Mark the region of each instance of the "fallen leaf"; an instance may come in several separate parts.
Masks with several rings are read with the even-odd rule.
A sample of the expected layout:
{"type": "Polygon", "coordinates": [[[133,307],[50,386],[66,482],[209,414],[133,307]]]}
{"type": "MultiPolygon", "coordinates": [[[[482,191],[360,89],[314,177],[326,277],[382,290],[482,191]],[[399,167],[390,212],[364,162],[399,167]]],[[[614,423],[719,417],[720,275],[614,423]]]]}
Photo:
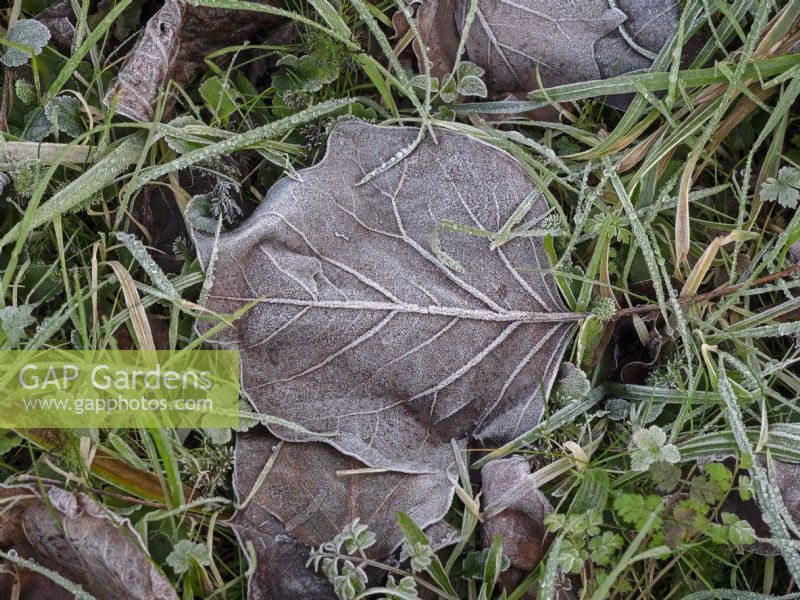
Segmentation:
{"type": "MultiPolygon", "coordinates": [[[[376,543],[368,549],[368,555],[383,560],[401,544],[403,537],[396,523],[396,511],[405,511],[423,528],[440,521],[449,508],[453,493],[453,482],[447,473],[423,474],[364,471],[365,464],[338,452],[325,443],[287,443],[282,445],[266,479],[246,507],[236,514],[237,527],[257,524],[263,509],[280,520],[289,535],[308,546],[316,546],[331,540],[348,524],[357,518],[376,535],[376,543]]],[[[246,496],[253,486],[254,476],[261,472],[279,440],[260,428],[238,436],[235,453],[235,485],[240,496],[246,496]]],[[[439,540],[442,547],[446,540],[439,540]]]]}
{"type": "MultiPolygon", "coordinates": [[[[533,224],[547,216],[546,203],[515,159],[473,138],[443,130],[438,132],[438,144],[429,138],[401,163],[362,186],[356,184],[385,158],[410,145],[418,132],[410,128],[376,126],[346,120],[332,132],[326,157],[318,165],[298,173],[302,181],[283,179],[271,189],[262,205],[238,229],[220,236],[207,308],[218,314],[230,314],[255,301],[255,305],[220,335],[216,342],[241,350],[243,391],[259,411],[297,423],[309,430],[337,434],[321,440],[371,466],[409,473],[443,473],[454,462],[450,441],[474,437],[488,444],[502,444],[538,424],[562,355],[578,315],[564,311],[540,238],[516,238],[492,252],[487,239],[439,228],[444,220],[498,231],[525,198],[534,193],[529,219],[533,224]],[[433,254],[434,233],[438,231],[438,246],[466,272],[451,271],[433,254]]],[[[270,431],[286,441],[308,441],[316,438],[273,424],[270,431]]],[[[214,236],[193,231],[200,257],[207,262],[214,236]]],[[[208,321],[197,323],[201,332],[211,326],[208,321]]]]}
{"type": "Polygon", "coordinates": [[[253,571],[248,580],[248,600],[306,600],[311,597],[320,600],[332,600],[336,597],[332,586],[322,574],[315,573],[312,569],[306,567],[311,549],[285,533],[285,527],[262,507],[254,505],[245,512],[240,513],[230,523],[241,545],[252,543],[256,561],[253,571]]]}
{"type": "Polygon", "coordinates": [[[487,548],[498,534],[503,540],[503,552],[510,559],[511,567],[501,574],[501,581],[507,591],[513,590],[541,561],[549,545],[547,530],[544,519],[553,509],[546,497],[538,490],[527,460],[519,456],[491,461],[481,471],[484,512],[488,515],[482,526],[482,542],[487,548]]]}
{"type": "MultiPolygon", "coordinates": [[[[0,487],[0,548],[7,553],[16,552],[18,556],[58,573],[99,600],[126,599],[177,600],[177,596],[167,579],[157,570],[143,549],[143,544],[128,522],[110,514],[84,493],[74,493],[55,487],[45,486],[45,497],[40,496],[39,487],[29,486],[0,487]]],[[[10,599],[16,573],[21,584],[20,600],[47,598],[51,600],[72,599],[73,595],[41,575],[22,569],[6,561],[0,561],[0,596],[10,599]]]]}
{"type": "MultiPolygon", "coordinates": [[[[681,14],[680,3],[674,0],[615,0],[584,0],[580,2],[551,0],[478,0],[477,10],[465,47],[466,58],[486,69],[486,82],[492,96],[498,97],[541,89],[536,75],[538,70],[544,87],[606,78],[649,67],[653,58],[676,30],[681,14]]],[[[471,0],[422,0],[417,12],[418,26],[432,64],[431,73],[438,77],[452,70],[458,45],[471,0]]],[[[629,98],[616,97],[611,99],[612,105],[625,107],[629,98]]],[[[417,46],[416,51],[421,65],[421,54],[417,46]]]]}
{"type": "MultiPolygon", "coordinates": [[[[245,41],[259,30],[273,26],[280,21],[273,15],[250,11],[197,7],[180,0],[167,0],[162,7],[147,23],[143,32],[103,101],[108,106],[115,106],[116,112],[137,121],[151,121],[154,117],[154,105],[159,95],[172,79],[182,86],[188,83],[202,65],[206,55],[221,48],[245,41]]],[[[256,0],[257,3],[272,4],[273,0],[256,0]]]]}
{"type": "Polygon", "coordinates": [[[60,0],[47,8],[37,15],[36,19],[48,28],[51,34],[51,38],[55,43],[63,48],[69,48],[73,41],[75,33],[75,16],[70,0],[60,0]]]}

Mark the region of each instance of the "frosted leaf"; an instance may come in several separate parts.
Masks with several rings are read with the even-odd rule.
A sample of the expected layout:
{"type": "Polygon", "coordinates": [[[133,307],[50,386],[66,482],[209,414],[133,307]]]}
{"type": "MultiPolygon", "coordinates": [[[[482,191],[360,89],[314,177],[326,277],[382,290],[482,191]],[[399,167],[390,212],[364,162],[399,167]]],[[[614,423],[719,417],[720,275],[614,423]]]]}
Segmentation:
{"type": "Polygon", "coordinates": [[[396,523],[396,510],[406,511],[422,527],[438,522],[447,511],[452,499],[453,485],[449,474],[411,474],[391,472],[365,472],[363,463],[339,453],[328,445],[319,443],[285,443],[277,450],[277,440],[260,427],[236,437],[234,485],[240,504],[246,497],[250,501],[238,511],[231,522],[241,543],[252,542],[255,547],[258,567],[250,582],[250,599],[295,598],[333,598],[329,587],[310,571],[302,571],[293,557],[298,553],[307,558],[309,551],[302,552],[303,545],[316,546],[341,537],[340,532],[352,527],[356,518],[372,532],[363,545],[368,556],[383,560],[402,543],[403,536],[396,523]],[[281,547],[288,555],[285,561],[276,561],[275,551],[281,547]],[[287,570],[295,569],[291,582],[287,570]],[[287,586],[299,591],[287,594],[287,586]],[[266,479],[260,480],[267,467],[266,479]]]}
{"type": "Polygon", "coordinates": [[[49,122],[56,127],[62,132],[72,137],[76,137],[82,134],[85,130],[83,122],[81,118],[82,108],[80,101],[75,97],[71,95],[60,95],[48,101],[44,108],[45,114],[49,122]]]}
{"type": "Polygon", "coordinates": [[[36,91],[34,85],[23,79],[17,79],[15,82],[15,93],[17,97],[23,104],[28,105],[32,103],[36,100],[36,91]]]}
{"type": "Polygon", "coordinates": [[[528,573],[537,568],[547,549],[548,544],[545,517],[553,511],[551,504],[536,486],[528,463],[524,458],[517,456],[511,458],[495,460],[484,467],[481,472],[482,486],[482,503],[487,517],[483,523],[481,536],[484,547],[489,547],[497,534],[502,537],[503,552],[510,560],[511,568],[500,576],[505,589],[514,589],[528,573]]]}
{"type": "MultiPolygon", "coordinates": [[[[35,55],[39,55],[50,39],[50,33],[45,25],[34,19],[22,19],[15,22],[8,30],[6,37],[13,42],[29,47],[35,55]]],[[[0,56],[0,60],[6,67],[19,67],[25,65],[32,57],[26,52],[16,48],[6,46],[4,53],[0,56]]]]}
{"type": "Polygon", "coordinates": [[[167,564],[172,568],[177,575],[187,572],[193,562],[202,566],[209,564],[208,552],[207,545],[200,543],[196,543],[190,540],[182,539],[175,546],[166,559],[167,564]]]}
{"type": "Polygon", "coordinates": [[[293,55],[287,55],[281,58],[276,64],[282,68],[273,76],[272,83],[275,90],[280,93],[293,92],[315,92],[320,90],[323,86],[331,83],[339,77],[340,69],[339,58],[335,53],[327,51],[320,51],[307,54],[299,58],[293,55]]]}
{"type": "MultiPolygon", "coordinates": [[[[289,534],[305,544],[316,546],[332,539],[357,518],[375,534],[375,542],[366,550],[369,556],[383,558],[400,546],[403,536],[396,523],[396,511],[406,511],[418,525],[423,528],[439,521],[449,509],[453,493],[451,475],[445,472],[433,474],[413,474],[393,472],[360,472],[367,466],[356,459],[343,455],[326,444],[313,443],[283,443],[264,482],[248,505],[237,514],[238,522],[247,521],[262,508],[280,520],[289,534]]],[[[260,427],[238,436],[235,453],[235,484],[239,495],[246,496],[250,489],[243,481],[251,480],[263,470],[278,440],[260,427]]]]}
{"type": "MultiPolygon", "coordinates": [[[[510,156],[475,139],[440,130],[438,144],[427,138],[404,161],[362,186],[355,185],[388,154],[413,142],[418,130],[345,121],[330,136],[328,152],[321,164],[301,172],[303,182],[283,179],[274,186],[256,212],[236,230],[220,235],[214,277],[205,307],[217,314],[231,314],[255,299],[256,305],[218,336],[217,343],[241,350],[243,392],[260,412],[300,424],[308,430],[338,434],[321,440],[373,467],[413,473],[443,473],[454,461],[449,441],[476,438],[491,444],[505,443],[539,423],[565,347],[580,316],[565,311],[552,277],[545,271],[551,267],[540,238],[516,238],[492,252],[487,239],[441,230],[441,245],[466,271],[456,274],[438,261],[431,248],[433,233],[443,219],[498,231],[525,197],[533,197],[530,216],[544,216],[548,207],[520,166],[510,156]]],[[[202,263],[207,263],[214,236],[195,229],[193,234],[202,263]]],[[[290,442],[315,439],[271,424],[272,433],[290,442]]],[[[202,333],[212,325],[204,320],[196,325],[202,333]]]]}
{"type": "Polygon", "coordinates": [[[659,462],[676,463],[680,461],[680,453],[675,444],[666,444],[666,434],[662,428],[654,425],[646,429],[640,429],[633,434],[630,447],[631,469],[636,472],[645,471],[653,464],[659,462]]]}
{"type": "Polygon", "coordinates": [[[488,93],[485,83],[478,77],[474,75],[467,75],[459,80],[457,88],[459,93],[463,96],[476,96],[484,99],[488,94],[488,93]]]}
{"type": "MultiPolygon", "coordinates": [[[[187,84],[202,66],[206,55],[223,47],[242,43],[259,30],[277,23],[277,18],[273,15],[251,11],[211,8],[193,5],[182,0],[166,0],[161,9],[150,18],[141,35],[103,101],[106,106],[116,106],[116,112],[137,121],[150,121],[155,117],[154,109],[157,99],[171,79],[182,85],[187,84]]],[[[272,0],[254,0],[262,4],[273,4],[272,0]]]]}
{"type": "MultiPolygon", "coordinates": [[[[466,44],[466,58],[485,69],[489,95],[496,97],[539,89],[537,68],[545,87],[606,78],[649,67],[653,58],[676,31],[682,7],[676,0],[618,0],[612,3],[605,0],[478,0],[476,13],[466,44]]],[[[471,0],[422,0],[417,13],[418,26],[432,64],[431,73],[438,78],[452,69],[471,0]]],[[[625,104],[625,99],[615,98],[611,102],[619,107],[625,104]]],[[[422,64],[421,52],[416,48],[418,63],[422,64]]]]}
{"type": "Polygon", "coordinates": [[[2,349],[10,349],[15,347],[26,335],[25,329],[34,324],[37,320],[31,314],[36,305],[30,304],[23,305],[0,307],[0,329],[3,335],[2,349]]]}
{"type": "Polygon", "coordinates": [[[785,166],[780,169],[776,178],[769,178],[762,184],[761,191],[761,199],[770,202],[776,202],[786,208],[793,209],[797,208],[800,197],[800,169],[789,166],[785,166]]]}
{"type": "Polygon", "coordinates": [[[40,107],[36,107],[26,118],[26,128],[23,135],[24,140],[40,142],[51,133],[53,129],[52,124],[45,113],[44,109],[40,107]]]}

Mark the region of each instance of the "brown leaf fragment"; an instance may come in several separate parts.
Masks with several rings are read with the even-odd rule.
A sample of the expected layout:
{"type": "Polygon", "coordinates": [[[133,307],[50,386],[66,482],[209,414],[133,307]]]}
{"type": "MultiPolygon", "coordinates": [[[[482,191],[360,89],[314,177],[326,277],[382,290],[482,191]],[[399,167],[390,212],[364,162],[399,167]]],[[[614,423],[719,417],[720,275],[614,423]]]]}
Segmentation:
{"type": "Polygon", "coordinates": [[[483,524],[481,536],[484,546],[489,547],[496,535],[501,535],[504,554],[510,559],[511,567],[501,575],[501,581],[508,591],[513,590],[541,561],[549,544],[544,518],[553,510],[548,500],[535,485],[527,460],[522,457],[516,456],[490,462],[481,471],[484,512],[488,515],[483,524]]]}
{"type": "MultiPolygon", "coordinates": [[[[230,522],[240,544],[247,556],[247,544],[252,543],[255,554],[256,563],[248,581],[248,600],[305,600],[309,598],[332,599],[336,597],[332,585],[321,575],[306,566],[311,549],[288,534],[283,524],[269,512],[255,497],[244,509],[238,511],[230,522]]],[[[249,494],[269,456],[256,455],[248,457],[245,468],[239,467],[238,460],[235,475],[235,488],[240,501],[249,494]]],[[[241,456],[238,447],[237,443],[237,456],[241,456]]],[[[243,436],[239,437],[240,444],[243,436]]]]}
{"type": "MultiPolygon", "coordinates": [[[[203,64],[204,56],[216,50],[237,43],[242,43],[259,30],[276,25],[279,21],[274,15],[252,11],[196,7],[181,0],[167,0],[162,7],[147,23],[144,30],[106,96],[103,103],[113,107],[116,95],[116,112],[136,121],[151,121],[154,117],[154,105],[159,95],[169,81],[173,80],[182,86],[188,83],[203,64]]],[[[255,0],[263,4],[273,4],[273,0],[255,0]]]]}
{"type": "MultiPolygon", "coordinates": [[[[577,316],[566,312],[548,270],[550,266],[540,238],[518,237],[492,252],[487,239],[443,229],[443,220],[498,231],[527,195],[534,199],[527,223],[536,224],[548,214],[546,203],[517,162],[508,155],[473,138],[443,130],[438,132],[438,144],[429,138],[399,164],[364,185],[356,185],[369,172],[415,139],[417,130],[344,121],[330,135],[327,155],[318,165],[300,172],[301,182],[286,178],[275,184],[259,208],[238,229],[220,236],[207,308],[218,314],[231,314],[255,299],[255,306],[222,333],[217,342],[241,350],[243,391],[259,411],[297,423],[309,430],[337,434],[321,440],[371,466],[409,473],[444,473],[454,461],[449,441],[475,437],[487,443],[504,443],[537,424],[577,316]],[[462,268],[449,268],[434,254],[436,245],[462,268]]],[[[316,438],[273,424],[270,431],[286,441],[308,441],[316,438]]],[[[199,254],[207,262],[214,237],[193,231],[199,254]]],[[[203,332],[210,324],[197,322],[203,332]]]]}
{"type": "MultiPolygon", "coordinates": [[[[800,529],[800,465],[783,461],[772,459],[770,464],[769,475],[779,497],[786,509],[786,513],[793,521],[790,531],[800,529]]],[[[758,537],[767,538],[771,537],[770,527],[763,520],[761,508],[755,499],[743,501],[737,492],[732,492],[727,496],[718,512],[731,512],[750,524],[758,537]]],[[[780,555],[780,550],[769,542],[757,542],[744,547],[746,551],[764,555],[780,555]]],[[[734,461],[729,460],[729,468],[734,461]]],[[[765,467],[767,461],[762,461],[765,467]]]]}
{"type": "Polygon", "coordinates": [[[75,27],[74,23],[75,19],[74,12],[70,0],[60,0],[37,15],[36,19],[46,26],[51,33],[51,37],[55,44],[63,48],[70,48],[75,34],[75,27]]]}
{"type": "MultiPolygon", "coordinates": [[[[606,78],[649,67],[653,58],[676,30],[681,14],[680,3],[675,0],[528,0],[478,0],[477,11],[466,43],[464,60],[469,60],[486,69],[486,83],[492,97],[501,98],[511,94],[519,95],[545,87],[606,78]],[[537,69],[542,83],[537,80],[537,69]]],[[[418,25],[432,64],[431,73],[439,77],[453,68],[460,39],[471,0],[422,0],[417,12],[418,25]]],[[[630,98],[615,97],[610,99],[613,105],[624,108],[630,98]]],[[[421,54],[417,45],[416,50],[421,72],[423,71],[421,54]]]]}
{"type": "MultiPolygon", "coordinates": [[[[384,559],[399,546],[403,538],[396,524],[396,511],[405,511],[423,528],[436,523],[446,514],[452,500],[453,484],[448,474],[412,474],[393,472],[363,472],[364,464],[338,452],[327,444],[315,443],[287,443],[282,445],[265,481],[249,504],[236,515],[238,524],[255,522],[254,516],[265,510],[281,521],[288,534],[305,544],[316,546],[333,539],[348,524],[357,518],[376,535],[376,543],[367,550],[369,556],[384,559]]],[[[248,494],[252,487],[249,483],[261,472],[279,440],[261,428],[238,436],[235,454],[235,484],[240,496],[248,494]]]]}
{"type": "MultiPolygon", "coordinates": [[[[157,570],[143,548],[142,542],[127,520],[120,519],[100,507],[88,496],[82,493],[74,493],[55,487],[45,487],[45,497],[40,496],[39,487],[29,486],[0,487],[0,547],[6,554],[13,550],[21,557],[60,574],[99,600],[113,600],[124,599],[177,600],[177,596],[167,579],[157,570]]],[[[18,577],[21,600],[66,599],[74,597],[42,575],[20,569],[13,563],[2,561],[0,565],[0,596],[8,599],[18,577]]]]}
{"type": "MultiPolygon", "coordinates": [[[[450,73],[453,69],[459,44],[460,36],[455,17],[457,0],[426,0],[419,4],[416,15],[418,29],[425,44],[425,48],[430,64],[430,75],[441,79],[445,74],[450,73]]],[[[415,53],[418,59],[419,71],[424,72],[422,53],[419,47],[419,40],[415,39],[413,44],[415,53]]]]}

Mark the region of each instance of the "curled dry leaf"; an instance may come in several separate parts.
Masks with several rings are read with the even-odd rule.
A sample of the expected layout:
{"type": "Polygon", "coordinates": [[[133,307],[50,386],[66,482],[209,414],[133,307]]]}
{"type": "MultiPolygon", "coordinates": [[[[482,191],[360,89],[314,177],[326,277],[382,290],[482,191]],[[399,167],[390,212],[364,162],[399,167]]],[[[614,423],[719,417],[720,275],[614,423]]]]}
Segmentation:
{"type": "Polygon", "coordinates": [[[640,322],[643,332],[647,334],[646,345],[637,331],[634,322],[634,317],[626,317],[618,321],[613,332],[614,346],[613,356],[614,366],[612,373],[608,376],[612,380],[618,380],[626,384],[641,385],[645,384],[649,375],[655,370],[664,359],[666,349],[665,345],[669,340],[663,336],[659,329],[659,314],[645,316],[640,322]]]}
{"type": "MultiPolygon", "coordinates": [[[[204,57],[211,52],[233,44],[242,43],[259,30],[276,25],[279,20],[273,15],[250,11],[196,7],[182,0],[167,0],[162,7],[147,23],[144,30],[105,98],[104,103],[108,106],[113,106],[116,98],[116,112],[137,121],[151,121],[154,116],[154,105],[160,93],[172,79],[182,86],[188,83],[203,63],[204,57]]],[[[259,4],[273,4],[273,0],[255,0],[259,4]]]]}
{"type": "MultiPolygon", "coordinates": [[[[453,485],[447,473],[421,474],[364,471],[365,464],[338,452],[325,443],[288,443],[282,445],[265,481],[251,501],[236,517],[237,526],[258,523],[256,516],[265,509],[282,522],[288,534],[303,543],[316,546],[332,539],[349,523],[358,517],[376,536],[376,543],[367,550],[370,556],[381,559],[390,554],[404,539],[396,524],[396,511],[405,511],[422,527],[436,523],[446,514],[452,499],[453,485]]],[[[279,440],[260,428],[237,438],[235,470],[236,486],[240,494],[248,493],[252,486],[247,484],[262,470],[279,440]]]]}
{"type": "Polygon", "coordinates": [[[492,461],[481,470],[484,511],[487,516],[482,527],[482,539],[484,546],[489,547],[496,535],[500,535],[503,542],[503,551],[510,561],[510,568],[501,575],[501,581],[507,590],[513,590],[529,572],[536,568],[542,559],[549,544],[544,518],[553,510],[547,498],[539,491],[532,476],[528,462],[521,456],[492,461]]]}
{"type": "MultiPolygon", "coordinates": [[[[0,487],[0,548],[8,554],[12,549],[20,556],[59,574],[82,588],[98,600],[130,599],[177,600],[177,596],[167,579],[157,570],[143,549],[141,540],[128,523],[109,514],[84,493],[74,493],[55,487],[45,487],[46,498],[41,496],[37,486],[0,487]]],[[[74,596],[44,576],[25,570],[7,562],[0,562],[0,596],[9,599],[17,578],[20,586],[20,600],[69,599],[74,596]]]]}
{"type": "MultiPolygon", "coordinates": [[[[439,228],[443,220],[497,231],[528,194],[534,197],[530,218],[535,222],[547,216],[546,204],[520,166],[509,155],[471,138],[446,131],[438,131],[438,145],[429,139],[402,162],[361,187],[356,184],[384,158],[408,146],[416,137],[416,130],[346,121],[333,131],[324,161],[300,173],[302,181],[284,179],[274,186],[256,212],[237,230],[220,236],[206,309],[228,315],[254,301],[254,306],[221,334],[217,342],[241,350],[243,391],[259,411],[300,424],[308,430],[336,434],[322,440],[370,466],[411,473],[443,473],[454,463],[450,439],[464,440],[472,436],[490,443],[504,443],[537,424],[577,315],[566,312],[548,270],[549,264],[540,238],[517,238],[492,252],[487,239],[439,228]],[[433,253],[435,233],[440,246],[465,272],[450,270],[433,253]]],[[[290,442],[315,439],[281,426],[271,426],[272,433],[290,442]]],[[[201,256],[207,261],[214,236],[193,232],[201,256]]],[[[207,330],[209,322],[199,322],[199,330],[207,330]]]]}
{"type": "MultiPolygon", "coordinates": [[[[537,69],[544,87],[606,78],[647,67],[677,28],[681,12],[680,3],[675,0],[478,0],[476,14],[466,42],[466,58],[486,69],[486,85],[495,97],[528,92],[541,87],[537,79],[537,69]]],[[[439,77],[452,70],[460,38],[471,0],[422,0],[417,12],[418,25],[431,63],[431,73],[439,77]]],[[[627,104],[624,98],[612,98],[611,103],[619,107],[627,104]]],[[[418,60],[423,60],[417,46],[418,60]]]]}
{"type": "Polygon", "coordinates": [[[37,20],[46,26],[50,32],[54,42],[63,48],[70,48],[75,34],[75,27],[74,23],[75,19],[74,12],[70,0],[60,0],[37,15],[37,20]]]}

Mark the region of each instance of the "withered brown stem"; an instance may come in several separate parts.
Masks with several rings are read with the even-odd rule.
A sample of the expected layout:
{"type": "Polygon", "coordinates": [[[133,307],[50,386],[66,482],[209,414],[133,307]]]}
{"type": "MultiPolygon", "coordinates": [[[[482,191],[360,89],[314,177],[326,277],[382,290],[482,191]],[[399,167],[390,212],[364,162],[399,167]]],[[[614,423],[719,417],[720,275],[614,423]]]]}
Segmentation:
{"type": "MultiPolygon", "coordinates": [[[[689,305],[718,298],[735,293],[740,290],[749,285],[754,286],[760,286],[795,274],[800,273],[800,263],[777,272],[757,278],[751,282],[725,286],[704,293],[677,299],[680,305],[689,305]]],[[[659,305],[655,304],[642,305],[617,310],[613,319],[618,319],[627,316],[638,314],[645,314],[651,312],[660,310],[659,305]]]]}

